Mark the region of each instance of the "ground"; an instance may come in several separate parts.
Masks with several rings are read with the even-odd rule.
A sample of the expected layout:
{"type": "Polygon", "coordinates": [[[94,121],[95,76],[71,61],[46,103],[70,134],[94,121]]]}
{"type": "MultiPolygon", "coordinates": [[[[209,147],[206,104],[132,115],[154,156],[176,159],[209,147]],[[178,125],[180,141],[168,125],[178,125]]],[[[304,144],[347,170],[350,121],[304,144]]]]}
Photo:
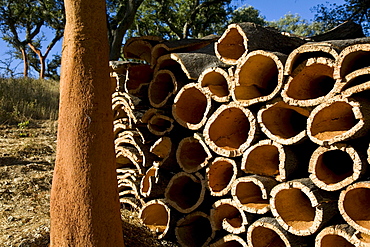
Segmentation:
{"type": "MultiPolygon", "coordinates": [[[[53,121],[23,122],[17,126],[12,126],[0,125],[0,246],[15,247],[41,247],[49,245],[49,233],[50,229],[49,208],[50,190],[52,182],[53,170],[55,159],[57,123],[53,121]]],[[[141,225],[136,213],[121,209],[123,222],[123,230],[126,247],[143,246],[177,246],[175,243],[164,240],[160,241],[154,238],[152,233],[145,227],[141,225]]]]}

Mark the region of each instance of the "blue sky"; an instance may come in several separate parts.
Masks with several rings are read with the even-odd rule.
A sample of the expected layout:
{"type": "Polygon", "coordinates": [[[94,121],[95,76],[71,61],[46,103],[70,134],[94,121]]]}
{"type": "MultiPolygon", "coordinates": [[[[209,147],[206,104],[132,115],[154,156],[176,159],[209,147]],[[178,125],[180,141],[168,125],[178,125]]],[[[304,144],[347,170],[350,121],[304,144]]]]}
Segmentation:
{"type": "MultiPolygon", "coordinates": [[[[345,0],[233,0],[232,4],[239,7],[244,6],[252,6],[260,11],[261,15],[265,17],[267,21],[277,20],[281,17],[288,13],[299,14],[302,18],[312,22],[315,13],[311,12],[311,9],[319,4],[328,4],[330,3],[343,4],[345,0]]],[[[9,49],[4,41],[0,38],[0,61],[6,58],[5,52],[9,49]]],[[[60,54],[61,46],[61,42],[59,42],[53,49],[51,53],[48,57],[48,59],[51,59],[51,55],[56,53],[60,54]]],[[[23,65],[21,64],[18,69],[21,71],[23,65]]],[[[0,74],[2,72],[0,69],[0,74]]]]}

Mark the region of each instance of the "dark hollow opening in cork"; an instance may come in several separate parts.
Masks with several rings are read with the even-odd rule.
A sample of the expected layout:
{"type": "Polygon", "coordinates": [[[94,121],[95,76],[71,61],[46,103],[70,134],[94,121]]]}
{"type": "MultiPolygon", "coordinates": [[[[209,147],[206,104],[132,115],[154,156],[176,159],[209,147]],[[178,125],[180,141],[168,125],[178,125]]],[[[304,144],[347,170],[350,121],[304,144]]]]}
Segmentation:
{"type": "Polygon", "coordinates": [[[263,146],[258,146],[251,151],[248,156],[245,163],[245,172],[260,175],[271,176],[273,177],[279,174],[279,162],[280,164],[279,156],[279,152],[277,147],[272,145],[261,145],[263,146]]]}
{"type": "Polygon", "coordinates": [[[352,110],[352,106],[347,103],[343,102],[335,102],[329,106],[322,109],[315,115],[311,125],[311,135],[320,140],[326,140],[334,138],[334,137],[342,134],[349,130],[357,124],[359,120],[356,119],[352,110]]]}
{"type": "Polygon", "coordinates": [[[327,234],[329,235],[325,235],[321,240],[320,246],[323,247],[331,247],[335,246],[346,247],[352,247],[356,246],[354,245],[349,242],[344,238],[342,236],[331,234],[327,234]]]}
{"type": "Polygon", "coordinates": [[[164,205],[156,203],[154,203],[144,208],[141,214],[141,220],[142,220],[144,225],[145,225],[153,231],[157,232],[162,233],[165,231],[168,226],[169,215],[164,205]]]}
{"type": "Polygon", "coordinates": [[[217,247],[243,247],[243,245],[239,242],[235,240],[231,240],[231,241],[224,242],[220,244],[217,245],[217,247]]]}
{"type": "Polygon", "coordinates": [[[180,208],[185,209],[191,208],[193,206],[197,203],[200,197],[202,186],[200,182],[198,181],[194,182],[189,176],[183,175],[185,176],[180,176],[173,180],[173,182],[167,194],[167,198],[172,201],[176,203],[180,208]]]}
{"type": "Polygon", "coordinates": [[[136,65],[138,66],[133,66],[128,68],[128,79],[125,83],[127,90],[133,90],[137,89],[144,83],[150,83],[150,81],[153,75],[153,71],[150,67],[149,65],[136,65]]]}
{"type": "Polygon", "coordinates": [[[224,161],[218,161],[214,163],[209,167],[208,176],[208,181],[210,189],[215,192],[219,192],[224,189],[229,185],[234,174],[233,166],[230,162],[224,161]]]}
{"type": "Polygon", "coordinates": [[[201,82],[201,86],[204,87],[208,87],[211,92],[215,95],[219,97],[224,97],[229,95],[228,84],[226,78],[221,74],[215,71],[211,71],[204,76],[202,81],[201,82]]]}
{"type": "Polygon", "coordinates": [[[235,96],[237,100],[248,100],[268,95],[272,93],[278,85],[278,78],[279,72],[277,66],[275,62],[272,58],[266,56],[260,55],[257,55],[250,57],[242,67],[239,74],[239,82],[240,86],[235,86],[235,96]]]}
{"type": "Polygon", "coordinates": [[[312,226],[314,222],[315,214],[315,208],[311,207],[311,202],[307,195],[299,189],[295,188],[289,189],[284,189],[278,192],[275,198],[275,206],[278,213],[286,224],[297,230],[306,230],[312,226]]]}
{"type": "Polygon", "coordinates": [[[344,209],[348,216],[359,225],[369,230],[370,230],[370,199],[369,201],[370,195],[370,189],[368,188],[354,188],[356,189],[349,190],[346,194],[344,198],[343,203],[344,209]]]}
{"type": "Polygon", "coordinates": [[[185,140],[181,142],[181,145],[179,145],[178,156],[178,162],[184,169],[189,170],[195,169],[198,166],[205,162],[208,157],[208,155],[205,150],[201,143],[197,139],[193,138],[190,138],[185,140]]]}
{"type": "Polygon", "coordinates": [[[261,188],[254,183],[250,181],[251,182],[239,182],[236,186],[236,196],[240,202],[242,204],[250,208],[254,208],[258,210],[262,209],[269,205],[269,200],[267,199],[263,199],[262,197],[262,193],[261,188]]]}
{"type": "Polygon", "coordinates": [[[172,122],[160,116],[156,116],[151,119],[149,124],[151,129],[160,132],[164,132],[168,130],[172,127],[172,122]]]}
{"type": "Polygon", "coordinates": [[[291,138],[297,135],[302,131],[306,129],[307,117],[294,110],[294,108],[288,107],[284,107],[284,104],[277,104],[265,110],[262,115],[262,121],[266,128],[274,135],[282,138],[287,139],[291,138]]]}
{"type": "Polygon", "coordinates": [[[349,154],[343,151],[339,150],[330,150],[320,155],[317,161],[315,168],[315,173],[317,178],[321,181],[327,184],[334,184],[339,182],[352,175],[353,173],[353,161],[349,155],[349,154]]]}
{"type": "Polygon", "coordinates": [[[347,55],[344,59],[341,66],[341,76],[345,76],[350,73],[356,70],[370,66],[370,51],[354,51],[347,55]]]}
{"type": "Polygon", "coordinates": [[[309,51],[311,52],[306,52],[297,54],[294,59],[293,61],[292,72],[295,69],[302,63],[310,58],[321,57],[323,57],[335,60],[335,58],[329,53],[321,51],[309,51]]]}
{"type": "Polygon", "coordinates": [[[274,231],[268,228],[260,226],[259,226],[255,228],[254,228],[251,234],[252,246],[255,247],[267,247],[265,246],[274,247],[286,247],[285,243],[284,242],[278,234],[274,231]]]}
{"type": "Polygon", "coordinates": [[[240,108],[230,107],[221,112],[210,126],[209,129],[209,136],[212,141],[219,147],[232,150],[237,149],[248,139],[248,133],[250,128],[250,124],[248,119],[244,112],[240,108]]]}
{"type": "Polygon", "coordinates": [[[221,56],[222,57],[226,59],[238,60],[244,53],[245,52],[245,48],[243,42],[243,38],[242,36],[237,29],[238,28],[230,28],[229,31],[222,40],[221,39],[217,45],[217,50],[218,52],[221,56]]]}
{"type": "Polygon", "coordinates": [[[362,75],[356,76],[356,77],[346,83],[347,84],[343,87],[342,91],[349,89],[349,88],[357,86],[367,82],[370,82],[370,74],[364,74],[362,75]]]}
{"type": "Polygon", "coordinates": [[[160,104],[166,100],[174,91],[174,83],[173,78],[170,74],[166,73],[158,73],[150,84],[148,95],[149,95],[151,101],[155,104],[160,104]]]}
{"type": "Polygon", "coordinates": [[[238,209],[233,206],[229,204],[222,204],[215,209],[215,213],[213,219],[219,229],[223,228],[222,227],[222,221],[225,219],[232,227],[237,228],[241,227],[242,225],[242,217],[238,209]]]}
{"type": "Polygon", "coordinates": [[[324,64],[316,64],[309,66],[305,67],[300,73],[293,78],[289,85],[287,92],[288,96],[293,99],[303,100],[314,99],[323,96],[327,94],[333,89],[335,82],[333,78],[333,68],[328,66],[324,64]]]}
{"type": "Polygon", "coordinates": [[[211,225],[209,219],[206,218],[198,215],[198,216],[189,217],[189,218],[176,227],[177,234],[179,242],[186,243],[188,247],[189,246],[203,246],[203,245],[212,234],[212,230],[211,225]]]}
{"type": "Polygon", "coordinates": [[[179,118],[185,122],[192,124],[196,124],[200,122],[203,118],[207,107],[207,100],[206,96],[195,87],[191,87],[182,91],[181,95],[178,99],[176,103],[175,113],[177,116],[179,118]]]}

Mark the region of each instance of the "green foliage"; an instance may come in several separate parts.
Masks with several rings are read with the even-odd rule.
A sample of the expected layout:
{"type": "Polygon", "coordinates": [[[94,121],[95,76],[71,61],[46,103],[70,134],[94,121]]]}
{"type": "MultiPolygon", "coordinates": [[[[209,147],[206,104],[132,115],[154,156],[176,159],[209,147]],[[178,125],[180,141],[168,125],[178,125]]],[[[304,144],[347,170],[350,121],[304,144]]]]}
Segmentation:
{"type": "Polygon", "coordinates": [[[57,81],[49,80],[22,78],[23,79],[0,78],[0,123],[8,123],[12,124],[21,122],[25,122],[30,119],[49,119],[56,120],[58,116],[59,94],[59,84],[57,81]]]}
{"type": "Polygon", "coordinates": [[[229,20],[229,24],[234,23],[248,22],[252,22],[262,26],[265,26],[267,23],[264,16],[261,15],[260,11],[251,6],[244,6],[236,9],[232,12],[231,17],[229,20]]]}
{"type": "Polygon", "coordinates": [[[317,22],[311,22],[311,23],[306,20],[301,18],[299,14],[295,14],[288,13],[281,18],[277,21],[273,21],[268,24],[269,26],[277,28],[279,31],[283,32],[287,32],[298,36],[307,37],[317,35],[321,33],[325,30],[323,23],[317,22]]]}
{"type": "Polygon", "coordinates": [[[202,37],[211,34],[220,34],[226,29],[228,16],[232,11],[231,0],[158,0],[154,1],[144,1],[138,10],[136,18],[129,32],[129,37],[136,36],[152,35],[161,36],[168,39],[178,39],[191,37],[196,38],[202,37]]]}
{"type": "Polygon", "coordinates": [[[31,121],[28,120],[18,123],[18,127],[21,129],[25,129],[29,126],[30,122],[31,121]]]}
{"type": "Polygon", "coordinates": [[[370,35],[370,0],[345,0],[345,3],[341,5],[335,4],[321,4],[312,9],[316,11],[315,20],[324,23],[327,30],[328,30],[346,21],[350,20],[354,22],[362,25],[365,34],[370,35]]]}

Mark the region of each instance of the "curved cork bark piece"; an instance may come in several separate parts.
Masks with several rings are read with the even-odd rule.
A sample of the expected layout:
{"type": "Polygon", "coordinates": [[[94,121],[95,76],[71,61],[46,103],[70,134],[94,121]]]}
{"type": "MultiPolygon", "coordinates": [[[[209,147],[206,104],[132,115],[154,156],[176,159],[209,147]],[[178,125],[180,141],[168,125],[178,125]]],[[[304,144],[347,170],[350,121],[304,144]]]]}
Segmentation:
{"type": "Polygon", "coordinates": [[[171,132],[171,131],[174,127],[174,121],[172,118],[165,115],[159,114],[154,114],[150,119],[148,122],[147,127],[148,125],[148,130],[153,134],[158,136],[162,136],[166,134],[167,133],[171,132]]]}
{"type": "Polygon", "coordinates": [[[353,235],[353,241],[356,241],[358,243],[357,246],[362,247],[368,247],[370,243],[370,235],[363,233],[359,231],[355,231],[357,232],[353,235]]]}
{"type": "Polygon", "coordinates": [[[306,123],[308,116],[309,118],[310,111],[307,109],[295,106],[292,106],[284,102],[277,99],[277,102],[267,105],[259,110],[257,116],[258,123],[260,124],[262,132],[266,134],[270,139],[284,145],[289,145],[296,144],[302,141],[307,137],[306,132],[306,123]]]}
{"type": "Polygon", "coordinates": [[[247,234],[247,242],[249,247],[264,247],[269,246],[284,247],[309,246],[306,242],[304,237],[296,236],[288,232],[279,225],[275,218],[269,217],[264,217],[259,219],[254,222],[248,227],[247,234]]]}
{"type": "Polygon", "coordinates": [[[187,215],[176,223],[175,232],[176,238],[178,243],[182,246],[208,246],[210,241],[214,238],[214,233],[212,229],[209,216],[203,212],[197,211],[187,215]]]}
{"type": "Polygon", "coordinates": [[[309,164],[308,172],[310,173],[310,178],[314,183],[315,185],[324,190],[331,191],[339,190],[351,184],[360,178],[361,175],[365,172],[367,165],[366,163],[359,153],[350,145],[342,143],[338,143],[327,146],[321,146],[316,149],[312,155],[309,164]]]}
{"type": "Polygon", "coordinates": [[[193,134],[195,136],[187,137],[180,141],[176,153],[176,158],[177,162],[182,169],[186,172],[191,173],[196,172],[206,166],[207,166],[209,161],[212,157],[212,155],[204,141],[202,137],[198,134],[193,134]]]}
{"type": "Polygon", "coordinates": [[[334,64],[334,60],[329,58],[321,57],[315,57],[304,61],[297,66],[288,78],[281,95],[285,102],[291,105],[306,107],[317,105],[334,96],[340,90],[336,90],[335,84],[336,82],[333,78],[334,64]]]}
{"type": "Polygon", "coordinates": [[[206,169],[206,183],[211,195],[214,196],[223,196],[227,194],[230,190],[232,185],[236,178],[238,173],[238,168],[236,163],[234,160],[222,157],[216,157],[212,162],[206,169]]]}
{"type": "Polygon", "coordinates": [[[341,224],[339,225],[335,225],[327,227],[320,231],[317,235],[315,239],[315,247],[329,247],[336,246],[351,247],[360,246],[361,242],[357,239],[353,237],[355,236],[356,230],[350,226],[346,224],[341,224]]]}
{"type": "Polygon", "coordinates": [[[213,231],[215,232],[223,229],[232,234],[237,234],[244,233],[248,224],[248,220],[246,215],[243,211],[233,200],[229,199],[220,199],[213,204],[210,214],[210,218],[213,231]]]}
{"type": "Polygon", "coordinates": [[[162,56],[158,58],[156,67],[154,71],[155,73],[160,70],[165,69],[171,70],[174,74],[183,77],[193,80],[197,80],[202,72],[206,69],[212,67],[223,67],[227,66],[217,58],[215,54],[213,45],[209,45],[202,48],[192,52],[182,53],[173,53],[162,56]]]}
{"type": "Polygon", "coordinates": [[[280,182],[285,181],[294,174],[298,167],[298,161],[294,153],[288,146],[284,146],[278,143],[271,140],[262,140],[248,148],[244,153],[242,159],[241,166],[241,170],[247,173],[271,177],[280,182]]]}
{"type": "Polygon", "coordinates": [[[145,174],[141,179],[140,186],[140,193],[143,197],[147,199],[162,198],[170,178],[169,174],[166,174],[162,168],[161,170],[159,164],[154,162],[153,166],[148,169],[145,174]]]}
{"type": "Polygon", "coordinates": [[[230,24],[220,38],[215,44],[215,51],[218,58],[223,62],[227,64],[233,65],[237,64],[239,59],[244,56],[249,52],[256,50],[264,50],[282,52],[280,53],[288,54],[297,47],[305,43],[302,39],[286,36],[277,31],[272,29],[268,29],[254,23],[249,22],[230,24]]]}
{"type": "Polygon", "coordinates": [[[198,79],[198,82],[203,89],[212,96],[210,97],[217,102],[222,102],[220,103],[228,102],[230,98],[230,88],[232,84],[232,79],[229,75],[223,68],[217,67],[212,67],[204,70],[198,79]]]}
{"type": "Polygon", "coordinates": [[[241,156],[244,152],[254,140],[257,130],[256,119],[250,110],[241,106],[235,102],[230,102],[232,103],[222,105],[209,117],[203,131],[204,138],[211,150],[220,155],[227,157],[232,157],[241,156]]]}
{"type": "Polygon", "coordinates": [[[154,76],[152,81],[150,82],[148,90],[148,95],[149,101],[152,106],[156,108],[160,108],[166,105],[174,96],[178,91],[186,82],[186,80],[176,77],[174,73],[169,70],[159,70],[154,76]]]}
{"type": "Polygon", "coordinates": [[[237,235],[232,234],[228,234],[210,245],[210,247],[248,247],[248,246],[245,240],[239,236],[237,235]]]}
{"type": "Polygon", "coordinates": [[[315,233],[321,228],[338,213],[336,205],[337,203],[337,197],[329,192],[321,190],[313,184],[313,182],[308,178],[304,178],[282,183],[277,185],[272,189],[270,201],[271,211],[273,215],[281,226],[286,230],[293,234],[300,236],[307,236],[315,233]]]}
{"type": "Polygon", "coordinates": [[[207,120],[211,110],[211,97],[199,84],[195,83],[190,83],[181,88],[177,94],[174,100],[172,107],[172,114],[175,120],[182,126],[191,130],[197,130],[203,126],[207,120]]]}
{"type": "Polygon", "coordinates": [[[250,53],[245,57],[239,59],[234,76],[234,83],[231,89],[231,93],[233,100],[238,102],[245,107],[256,103],[265,102],[275,97],[281,90],[283,86],[284,76],[284,64],[287,56],[285,54],[274,52],[276,53],[259,50],[250,53]]]}
{"type": "Polygon", "coordinates": [[[151,66],[155,66],[157,62],[157,59],[162,56],[171,53],[181,53],[194,51],[202,48],[216,41],[219,37],[220,36],[213,35],[209,35],[199,39],[185,39],[168,41],[164,41],[159,44],[155,45],[152,50],[151,57],[151,66]]]}
{"type": "Polygon", "coordinates": [[[367,134],[369,129],[369,104],[366,100],[358,98],[358,99],[345,98],[341,96],[337,96],[318,106],[312,111],[307,121],[307,134],[311,141],[320,145],[327,145],[361,137],[367,134]]]}
{"type": "Polygon", "coordinates": [[[168,205],[164,199],[155,199],[157,200],[152,200],[146,203],[142,207],[139,212],[139,217],[143,225],[147,227],[153,232],[155,233],[158,239],[164,238],[170,235],[171,227],[173,227],[176,221],[176,217],[174,217],[173,213],[168,205]]]}
{"type": "Polygon", "coordinates": [[[279,183],[275,180],[267,177],[254,175],[248,176],[237,178],[232,185],[231,194],[233,199],[240,207],[243,210],[250,213],[260,214],[264,214],[270,210],[270,206],[269,202],[270,196],[270,192],[273,187],[279,183]]]}
{"type": "MultiPolygon", "coordinates": [[[[294,70],[301,62],[310,58],[319,57],[324,57],[332,59],[337,60],[341,51],[346,47],[356,44],[363,44],[370,43],[370,37],[366,37],[364,38],[351,39],[343,40],[334,40],[319,42],[309,42],[297,48],[290,53],[286,62],[285,69],[285,75],[290,75],[294,70]]],[[[338,79],[337,76],[333,78],[338,79]]]]}
{"type": "Polygon", "coordinates": [[[150,64],[152,59],[151,56],[152,50],[154,46],[163,40],[161,37],[153,36],[143,36],[141,37],[133,37],[126,41],[125,45],[123,47],[123,53],[125,58],[127,58],[143,60],[150,64]]]}
{"type": "Polygon", "coordinates": [[[340,81],[340,85],[338,85],[339,90],[343,91],[343,95],[347,96],[370,89],[370,65],[369,61],[370,57],[370,44],[358,44],[346,47],[339,55],[336,66],[334,72],[334,77],[340,81]]]}
{"type": "Polygon", "coordinates": [[[133,96],[129,95],[128,93],[120,92],[115,92],[112,96],[112,103],[113,117],[114,121],[118,120],[122,120],[120,122],[125,124],[126,125],[125,129],[132,129],[134,124],[138,122],[137,116],[135,115],[135,111],[136,105],[140,104],[139,103],[139,100],[133,96]]]}
{"type": "Polygon", "coordinates": [[[338,202],[339,211],[346,222],[355,229],[368,235],[370,235],[370,216],[369,212],[370,202],[370,181],[364,181],[362,182],[358,182],[347,187],[345,190],[341,191],[338,202]]]}
{"type": "Polygon", "coordinates": [[[179,172],[173,176],[169,182],[165,191],[165,197],[168,203],[177,210],[182,213],[189,213],[193,211],[203,202],[205,194],[205,181],[203,177],[200,173],[191,174],[184,172],[179,172]]]}
{"type": "Polygon", "coordinates": [[[131,177],[125,177],[125,174],[127,174],[127,171],[122,171],[122,168],[121,171],[117,171],[118,185],[119,200],[122,208],[124,208],[132,211],[136,211],[140,209],[144,204],[145,203],[142,199],[139,190],[139,184],[137,179],[138,175],[136,173],[134,177],[130,176],[131,177]]]}

